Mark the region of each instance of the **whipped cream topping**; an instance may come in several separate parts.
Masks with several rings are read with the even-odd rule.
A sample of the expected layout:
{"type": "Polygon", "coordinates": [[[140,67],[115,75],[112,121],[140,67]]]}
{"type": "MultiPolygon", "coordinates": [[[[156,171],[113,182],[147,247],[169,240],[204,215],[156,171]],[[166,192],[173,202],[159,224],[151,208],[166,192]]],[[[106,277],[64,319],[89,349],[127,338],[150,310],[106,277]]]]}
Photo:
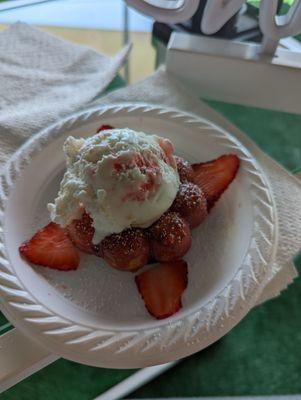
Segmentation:
{"type": "Polygon", "coordinates": [[[84,209],[92,217],[95,230],[93,242],[98,243],[107,235],[120,232],[126,228],[133,227],[148,227],[155,221],[169,208],[176,196],[179,185],[179,177],[173,155],[173,147],[170,141],[155,135],[150,135],[126,128],[106,130],[86,139],[76,139],[70,135],[65,142],[64,149],[66,157],[67,169],[62,180],[57,198],[48,207],[52,220],[63,226],[67,225],[74,219],[80,218],[84,209]]]}

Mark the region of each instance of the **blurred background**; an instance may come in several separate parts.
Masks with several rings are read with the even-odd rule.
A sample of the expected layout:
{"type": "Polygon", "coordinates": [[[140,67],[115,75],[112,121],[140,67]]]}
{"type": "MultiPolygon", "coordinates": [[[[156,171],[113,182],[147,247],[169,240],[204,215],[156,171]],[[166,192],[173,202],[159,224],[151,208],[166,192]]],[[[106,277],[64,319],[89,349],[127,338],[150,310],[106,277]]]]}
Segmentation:
{"type": "MultiPolygon", "coordinates": [[[[0,29],[16,21],[22,21],[39,27],[43,30],[79,44],[87,45],[107,54],[113,54],[126,42],[130,40],[134,43],[134,48],[125,73],[128,81],[132,83],[150,74],[154,70],[156,55],[158,65],[161,54],[156,54],[161,48],[152,39],[157,38],[166,44],[170,29],[175,29],[162,24],[153,24],[153,20],[127,7],[124,0],[0,0],[0,29]],[[152,38],[152,31],[154,31],[154,37],[152,38]],[[151,44],[155,44],[155,49],[151,44]]],[[[240,12],[240,22],[236,15],[223,29],[218,36],[225,36],[231,38],[238,33],[243,31],[244,36],[240,35],[240,39],[259,41],[260,37],[257,21],[257,12],[259,0],[249,0],[245,9],[240,12]]],[[[199,20],[206,1],[201,2],[200,11],[195,17],[190,26],[186,25],[180,28],[198,33],[199,20]]],[[[282,0],[279,7],[279,13],[285,13],[294,0],[282,0]]]]}
{"type": "Polygon", "coordinates": [[[135,45],[130,59],[131,66],[128,77],[131,82],[136,81],[148,75],[153,71],[155,60],[155,54],[151,44],[152,20],[131,9],[127,8],[123,0],[46,0],[42,1],[28,0],[1,0],[0,5],[0,29],[14,22],[19,21],[34,25],[45,31],[75,43],[86,45],[106,54],[114,54],[126,41],[131,40],[135,45]]]}

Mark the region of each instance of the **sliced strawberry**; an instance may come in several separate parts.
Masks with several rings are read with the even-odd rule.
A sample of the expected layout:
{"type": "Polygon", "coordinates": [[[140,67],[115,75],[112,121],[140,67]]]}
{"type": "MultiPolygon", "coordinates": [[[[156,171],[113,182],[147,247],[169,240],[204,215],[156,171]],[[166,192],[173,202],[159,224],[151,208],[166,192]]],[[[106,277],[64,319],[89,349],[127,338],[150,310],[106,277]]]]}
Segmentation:
{"type": "Polygon", "coordinates": [[[98,133],[104,130],[115,129],[110,125],[102,125],[97,129],[97,133],[98,133]]]}
{"type": "Polygon", "coordinates": [[[79,254],[69,238],[65,229],[61,228],[58,224],[51,222],[39,231],[29,240],[22,243],[19,249],[21,255],[29,262],[54,269],[65,271],[77,269],[79,265],[79,254]]]}
{"type": "Polygon", "coordinates": [[[193,164],[192,166],[194,173],[194,181],[201,189],[204,193],[207,201],[208,210],[210,210],[235,177],[239,167],[240,161],[236,155],[232,154],[223,155],[216,159],[203,163],[193,164]]]}
{"type": "Polygon", "coordinates": [[[83,213],[82,218],[74,220],[68,225],[67,229],[69,237],[76,247],[85,252],[90,253],[96,254],[99,250],[99,246],[93,245],[92,241],[94,234],[94,228],[92,225],[93,220],[87,213],[83,213]]]}
{"type": "Polygon", "coordinates": [[[182,260],[157,264],[152,268],[136,276],[135,280],[139,291],[143,299],[148,312],[157,319],[164,319],[174,314],[182,307],[181,298],[182,294],[187,286],[187,263],[182,260]]]}

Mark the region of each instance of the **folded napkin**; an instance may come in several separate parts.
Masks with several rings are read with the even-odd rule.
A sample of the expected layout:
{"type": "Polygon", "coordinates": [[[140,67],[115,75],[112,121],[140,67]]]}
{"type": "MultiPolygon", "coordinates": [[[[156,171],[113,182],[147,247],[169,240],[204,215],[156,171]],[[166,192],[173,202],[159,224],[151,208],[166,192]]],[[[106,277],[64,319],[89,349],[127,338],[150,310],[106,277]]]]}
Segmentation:
{"type": "Polygon", "coordinates": [[[76,45],[54,37],[33,28],[23,23],[17,23],[0,32],[0,166],[15,149],[21,145],[26,138],[52,123],[67,115],[75,112],[84,107],[102,92],[113,79],[125,60],[130,49],[130,45],[126,46],[112,57],[105,56],[88,47],[76,45]]]}
{"type": "Polygon", "coordinates": [[[247,147],[260,163],[270,182],[276,203],[278,218],[278,245],[269,281],[257,302],[260,303],[276,296],[291,283],[297,275],[293,262],[293,258],[300,249],[301,243],[301,185],[300,181],[267,155],[248,137],[236,127],[197,98],[193,96],[168,73],[161,69],[145,80],[134,85],[113,92],[96,102],[97,106],[120,103],[135,103],[140,102],[171,107],[192,113],[207,119],[222,127],[235,136],[247,147]]]}

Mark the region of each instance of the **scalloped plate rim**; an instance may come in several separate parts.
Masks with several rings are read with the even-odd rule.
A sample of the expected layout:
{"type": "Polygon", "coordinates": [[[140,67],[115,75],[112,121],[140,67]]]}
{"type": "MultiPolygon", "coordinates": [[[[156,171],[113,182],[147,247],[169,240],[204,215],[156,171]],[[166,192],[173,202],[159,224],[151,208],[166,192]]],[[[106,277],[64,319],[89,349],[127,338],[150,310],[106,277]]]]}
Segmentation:
{"type": "MultiPolygon", "coordinates": [[[[116,116],[120,111],[133,112],[156,112],[163,111],[163,114],[176,114],[178,118],[184,118],[193,120],[197,123],[205,123],[224,134],[247,152],[251,158],[253,163],[260,172],[270,196],[270,202],[273,207],[273,238],[275,244],[277,227],[275,215],[276,211],[271,189],[267,178],[254,158],[250,153],[238,140],[225,130],[214,123],[196,115],[168,107],[162,107],[154,105],[137,103],[118,103],[98,108],[94,108],[64,119],[42,130],[37,138],[36,135],[29,140],[19,148],[8,162],[1,177],[8,173],[13,162],[34,145],[38,146],[37,142],[42,142],[42,146],[46,146],[44,142],[55,140],[61,134],[67,131],[72,127],[82,126],[96,118],[111,112],[116,116]]],[[[120,368],[141,367],[169,361],[195,352],[199,342],[198,338],[189,341],[185,339],[186,347],[184,352],[175,351],[173,346],[169,349],[165,346],[161,347],[161,352],[164,353],[163,358],[159,356],[156,360],[150,361],[151,357],[146,354],[139,362],[129,363],[117,367],[118,363],[107,361],[104,363],[100,362],[86,361],[82,354],[78,355],[74,350],[69,351],[69,348],[65,348],[64,355],[70,359],[91,365],[104,366],[120,368]]],[[[37,341],[50,349],[55,350],[56,345],[50,344],[52,341],[50,337],[45,338],[28,331],[28,327],[20,322],[20,318],[16,318],[14,313],[7,302],[1,305],[5,314],[26,334],[30,336],[34,336],[37,341]]],[[[252,301],[242,307],[236,315],[238,317],[236,323],[243,317],[256,302],[265,284],[265,278],[257,286],[256,295],[253,296],[252,301]]],[[[223,335],[234,326],[233,320],[229,326],[229,320],[225,322],[222,334],[218,333],[211,336],[211,340],[207,340],[207,345],[223,335]]],[[[145,329],[149,335],[157,334],[161,327],[145,329]]],[[[269,262],[270,264],[275,252],[275,245],[269,262]]],[[[122,350],[120,360],[129,352],[127,351],[123,354],[122,350]]],[[[4,291],[1,288],[1,273],[0,276],[0,293],[4,291]]],[[[1,217],[1,223],[3,223],[4,213],[1,217]]],[[[176,320],[175,325],[183,321],[176,320]]],[[[185,319],[191,318],[190,313],[185,319]]],[[[173,322],[167,324],[172,327],[173,322]]],[[[2,265],[3,267],[3,257],[1,257],[2,265]]],[[[267,271],[264,276],[267,278],[267,271]]],[[[136,333],[134,332],[124,332],[127,333],[136,333]]],[[[210,325],[207,330],[210,331],[210,325]]]]}

